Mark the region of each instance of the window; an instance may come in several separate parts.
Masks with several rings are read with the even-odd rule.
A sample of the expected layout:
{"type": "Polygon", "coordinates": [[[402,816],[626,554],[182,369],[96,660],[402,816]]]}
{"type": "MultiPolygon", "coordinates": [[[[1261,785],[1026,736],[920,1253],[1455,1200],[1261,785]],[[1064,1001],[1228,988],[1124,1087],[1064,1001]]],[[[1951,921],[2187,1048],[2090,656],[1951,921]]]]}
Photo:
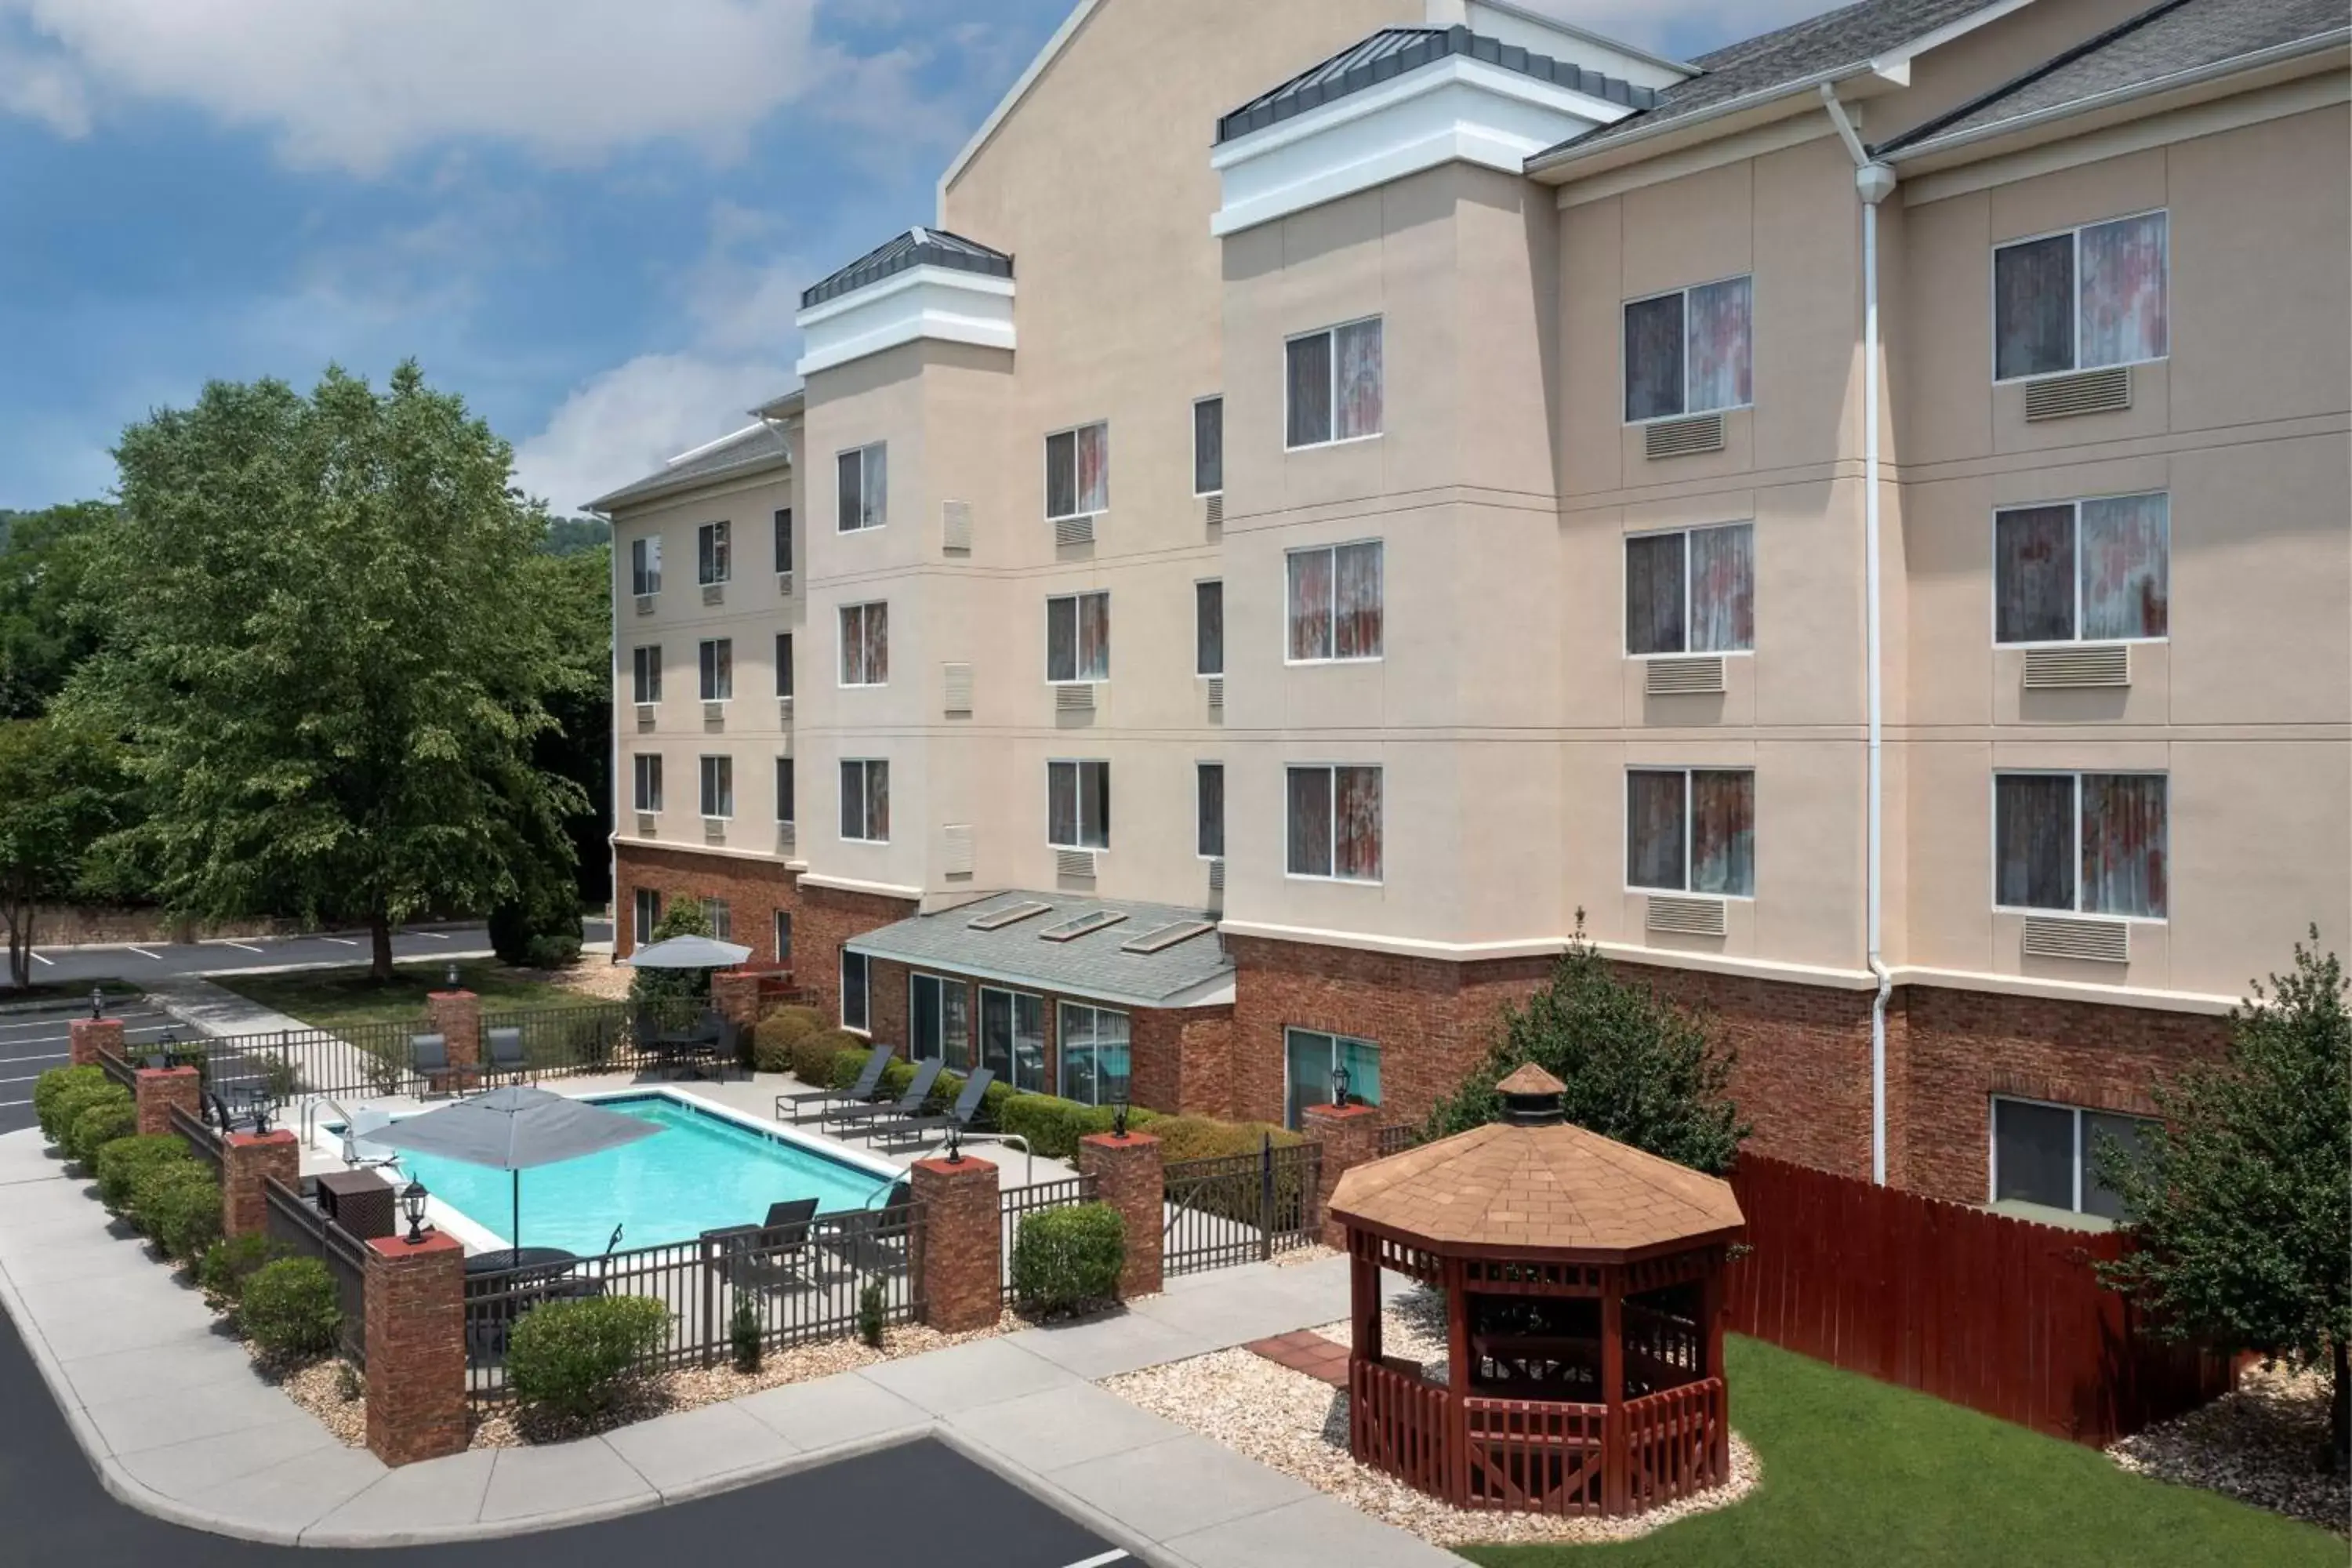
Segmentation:
{"type": "Polygon", "coordinates": [[[1055,848],[1107,849],[1109,829],[1109,763],[1103,761],[1055,761],[1048,763],[1049,802],[1048,843],[1055,848]]]}
{"type": "Polygon", "coordinates": [[[1106,422],[1100,422],[1050,435],[1045,439],[1045,514],[1048,521],[1098,514],[1108,510],[1108,436],[1106,422]]]}
{"type": "Polygon", "coordinates": [[[1996,905],[2005,908],[2066,911],[2151,919],[2165,919],[2167,900],[2167,780],[2165,774],[2021,773],[1995,774],[1996,905]]]}
{"type": "Polygon", "coordinates": [[[776,801],[776,820],[781,824],[790,824],[795,822],[795,763],[793,757],[780,757],[776,759],[775,781],[776,801]]]}
{"type": "Polygon", "coordinates": [[[1223,675],[1223,607],[1221,580],[1196,582],[1195,601],[1196,641],[1196,675],[1223,675]]]}
{"type": "Polygon", "coordinates": [[[773,912],[772,922],[773,956],[776,963],[788,963],[792,957],[792,915],[788,910],[778,910],[773,912]]]}
{"type": "Polygon", "coordinates": [[[652,934],[659,922],[661,909],[660,895],[655,889],[638,888],[633,891],[633,937],[635,945],[642,946],[652,941],[652,934]]]}
{"type": "Polygon", "coordinates": [[[840,790],[840,835],[844,839],[881,843],[888,840],[889,819],[888,762],[882,760],[844,760],[839,764],[840,790]]]}
{"type": "Polygon", "coordinates": [[[730,818],[733,816],[732,758],[725,755],[705,755],[700,758],[700,799],[701,816],[710,818],[730,818]]]}
{"type": "Polygon", "coordinates": [[[1754,774],[1752,770],[1634,770],[1628,773],[1627,841],[1627,884],[1631,889],[1751,898],[1754,894],[1754,774]]]}
{"type": "Polygon", "coordinates": [[[1992,258],[1996,382],[2161,359],[2168,353],[2167,214],[2156,212],[1998,247],[1992,258]]]}
{"type": "Polygon", "coordinates": [[[654,535],[634,540],[631,544],[632,592],[638,596],[658,595],[661,587],[661,554],[659,535],[654,535]]]}
{"type": "Polygon", "coordinates": [[[2168,497],[2158,492],[2006,510],[1995,513],[1995,641],[2000,645],[2159,638],[2168,636],[2168,497]]]}
{"type": "Polygon", "coordinates": [[[663,786],[662,757],[658,754],[640,753],[633,756],[634,810],[642,813],[657,813],[662,810],[663,786]]]}
{"type": "Polygon", "coordinates": [[[1286,658],[1291,663],[1380,658],[1383,652],[1382,544],[1376,541],[1287,552],[1286,658]]]}
{"type": "Polygon", "coordinates": [[[837,458],[837,531],[851,531],[884,526],[887,520],[887,443],[877,443],[840,453],[837,458]]]}
{"type": "Polygon", "coordinates": [[[1046,679],[1052,682],[1097,682],[1108,679],[1109,610],[1108,592],[1051,597],[1046,602],[1047,623],[1046,679]]]}
{"type": "Polygon", "coordinates": [[[784,508],[774,510],[772,518],[774,570],[780,574],[793,572],[794,560],[793,532],[793,509],[784,508]]]}
{"type": "Polygon", "coordinates": [[[1746,406],[1752,403],[1752,279],[1740,277],[1632,301],[1623,306],[1625,419],[1628,424],[1746,406]]]}
{"type": "Polygon", "coordinates": [[[1288,875],[1377,882],[1382,875],[1381,771],[1379,767],[1309,765],[1287,768],[1287,871],[1288,875]]]}
{"type": "Polygon", "coordinates": [[[1292,449],[1381,435],[1383,411],[1382,322],[1375,318],[1293,337],[1286,344],[1286,447],[1292,449]]]}
{"type": "Polygon", "coordinates": [[[722,521],[700,525],[698,529],[698,575],[699,584],[706,586],[724,584],[730,577],[730,523],[722,521]]]}
{"type": "Polygon", "coordinates": [[[887,604],[881,602],[845,605],[839,611],[841,685],[846,686],[887,686],[888,679],[887,604]]]}
{"type": "Polygon", "coordinates": [[[775,637],[775,649],[774,656],[776,695],[781,698],[789,698],[794,695],[793,647],[793,633],[778,633],[775,637]]]}
{"type": "Polygon", "coordinates": [[[1200,763],[1196,766],[1196,854],[1204,858],[1222,859],[1224,854],[1224,772],[1222,763],[1200,763]]]}
{"type": "Polygon", "coordinates": [[[713,897],[706,897],[702,901],[705,922],[709,926],[710,934],[716,941],[731,941],[731,910],[728,901],[713,897]]]}
{"type": "Polygon", "coordinates": [[[634,702],[640,704],[657,703],[661,699],[661,681],[662,670],[661,649],[656,644],[634,647],[632,682],[634,702]]]}
{"type": "Polygon", "coordinates": [[[909,1052],[913,1060],[940,1059],[947,1068],[961,1073],[971,1069],[970,992],[964,981],[919,973],[909,977],[909,1052]]]}
{"type": "Polygon", "coordinates": [[[1222,455],[1223,396],[1211,396],[1195,400],[1192,408],[1192,439],[1193,492],[1196,497],[1223,493],[1222,455]]]}
{"type": "Polygon", "coordinates": [[[1130,1079],[1130,1029],[1129,1015],[1121,1012],[1064,1002],[1059,1007],[1059,1095],[1085,1105],[1116,1105],[1129,1100],[1130,1079]]]}
{"type": "Polygon", "coordinates": [[[981,992],[981,1063],[995,1071],[1000,1081],[1007,1081],[1023,1092],[1051,1092],[1045,1055],[1043,1000],[1037,995],[982,988],[981,992]]]}
{"type": "Polygon", "coordinates": [[[2069,1106],[1996,1097],[1991,1101],[1993,1148],[1990,1190],[1993,1202],[2017,1201],[2118,1220],[2126,1217],[2120,1197],[2098,1177],[2102,1144],[2111,1139],[2126,1159],[2141,1152],[2148,1119],[2069,1106]]]}
{"type": "Polygon", "coordinates": [[[1744,523],[1632,536],[1625,541],[1625,637],[1628,656],[1751,650],[1754,645],[1753,525],[1744,523]]]}
{"type": "Polygon", "coordinates": [[[732,694],[731,638],[704,639],[699,645],[699,689],[701,700],[708,701],[730,700],[732,694]]]}
{"type": "Polygon", "coordinates": [[[1348,1075],[1348,1093],[1351,1103],[1377,1106],[1381,1103],[1380,1048],[1371,1042],[1307,1029],[1287,1028],[1285,1032],[1286,1054],[1286,1125],[1295,1130],[1301,1126],[1307,1107],[1333,1103],[1337,1070],[1344,1068],[1348,1075]]]}
{"type": "Polygon", "coordinates": [[[867,959],[864,954],[853,952],[845,946],[840,955],[841,1008],[841,1027],[862,1033],[867,1032],[870,1026],[867,959]]]}

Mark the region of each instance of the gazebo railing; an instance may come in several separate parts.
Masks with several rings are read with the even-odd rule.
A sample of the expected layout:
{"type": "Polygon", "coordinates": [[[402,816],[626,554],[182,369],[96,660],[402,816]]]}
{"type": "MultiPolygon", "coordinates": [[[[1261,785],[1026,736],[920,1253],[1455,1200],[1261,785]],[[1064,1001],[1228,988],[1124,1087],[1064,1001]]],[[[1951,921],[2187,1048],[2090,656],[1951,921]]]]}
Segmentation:
{"type": "Polygon", "coordinates": [[[1627,1402],[1622,1408],[1630,1506],[1638,1510],[1667,1502],[1722,1483],[1729,1474],[1724,1381],[1711,1376],[1627,1402]]]}
{"type": "Polygon", "coordinates": [[[1380,1363],[1358,1360],[1350,1363],[1349,1415],[1352,1454],[1360,1460],[1431,1494],[1450,1498],[1456,1493],[1450,1465],[1451,1394],[1445,1387],[1399,1372],[1380,1363]]]}
{"type": "Polygon", "coordinates": [[[1469,1397],[1461,1400],[1463,1456],[1460,1504],[1465,1507],[1579,1515],[1603,1511],[1606,1407],[1595,1405],[1469,1397]]]}

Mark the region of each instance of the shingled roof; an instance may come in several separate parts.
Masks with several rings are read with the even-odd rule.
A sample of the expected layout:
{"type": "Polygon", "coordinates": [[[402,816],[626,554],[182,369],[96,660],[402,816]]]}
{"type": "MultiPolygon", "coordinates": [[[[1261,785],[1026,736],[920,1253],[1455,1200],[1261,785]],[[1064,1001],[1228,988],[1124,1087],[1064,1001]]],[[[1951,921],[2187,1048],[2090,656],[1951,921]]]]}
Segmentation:
{"type": "Polygon", "coordinates": [[[1036,989],[1146,1006],[1192,1005],[1229,995],[1234,965],[1216,931],[1214,917],[1201,910],[1172,905],[1015,891],[935,913],[919,914],[850,939],[849,950],[877,958],[1036,989]]]}
{"type": "Polygon", "coordinates": [[[895,237],[803,291],[800,302],[804,309],[860,289],[888,276],[923,265],[933,265],[983,275],[1011,279],[1014,274],[1012,256],[941,228],[917,226],[895,237]]]}
{"type": "Polygon", "coordinates": [[[585,510],[602,512],[673,494],[727,479],[749,476],[768,468],[788,466],[791,447],[783,436],[764,421],[743,428],[672,460],[661,469],[587,503],[585,510]]]}

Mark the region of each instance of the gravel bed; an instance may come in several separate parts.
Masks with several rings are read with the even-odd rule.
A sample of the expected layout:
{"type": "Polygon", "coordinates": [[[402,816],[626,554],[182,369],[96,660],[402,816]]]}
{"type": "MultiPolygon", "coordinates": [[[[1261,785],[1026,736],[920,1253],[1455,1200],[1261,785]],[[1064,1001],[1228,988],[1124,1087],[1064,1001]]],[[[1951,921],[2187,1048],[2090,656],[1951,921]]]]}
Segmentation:
{"type": "Polygon", "coordinates": [[[2105,1452],[2126,1470],[2166,1481],[2200,1487],[2344,1534],[2352,1531],[2352,1489],[2344,1474],[2330,1475],[2317,1466],[2329,1436],[2329,1379],[2321,1369],[2293,1370],[2281,1363],[2251,1368],[2240,1379],[2240,1388],[2211,1404],[2111,1445],[2105,1452]]]}
{"type": "Polygon", "coordinates": [[[296,1405],[320,1420],[331,1434],[348,1447],[364,1447],[366,1424],[363,1380],[358,1368],[340,1359],[330,1357],[301,1363],[278,1373],[273,1379],[296,1405]]]}

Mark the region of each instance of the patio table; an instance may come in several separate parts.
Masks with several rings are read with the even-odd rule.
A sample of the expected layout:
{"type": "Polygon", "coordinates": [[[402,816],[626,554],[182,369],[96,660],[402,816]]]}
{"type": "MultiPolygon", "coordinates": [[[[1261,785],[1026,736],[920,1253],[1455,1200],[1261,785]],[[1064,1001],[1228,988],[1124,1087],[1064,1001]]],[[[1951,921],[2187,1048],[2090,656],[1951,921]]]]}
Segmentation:
{"type": "Polygon", "coordinates": [[[579,1261],[578,1255],[567,1249],[550,1247],[530,1247],[521,1248],[496,1249],[467,1257],[464,1272],[470,1277],[513,1271],[527,1272],[535,1276],[559,1274],[568,1270],[579,1261]]]}

